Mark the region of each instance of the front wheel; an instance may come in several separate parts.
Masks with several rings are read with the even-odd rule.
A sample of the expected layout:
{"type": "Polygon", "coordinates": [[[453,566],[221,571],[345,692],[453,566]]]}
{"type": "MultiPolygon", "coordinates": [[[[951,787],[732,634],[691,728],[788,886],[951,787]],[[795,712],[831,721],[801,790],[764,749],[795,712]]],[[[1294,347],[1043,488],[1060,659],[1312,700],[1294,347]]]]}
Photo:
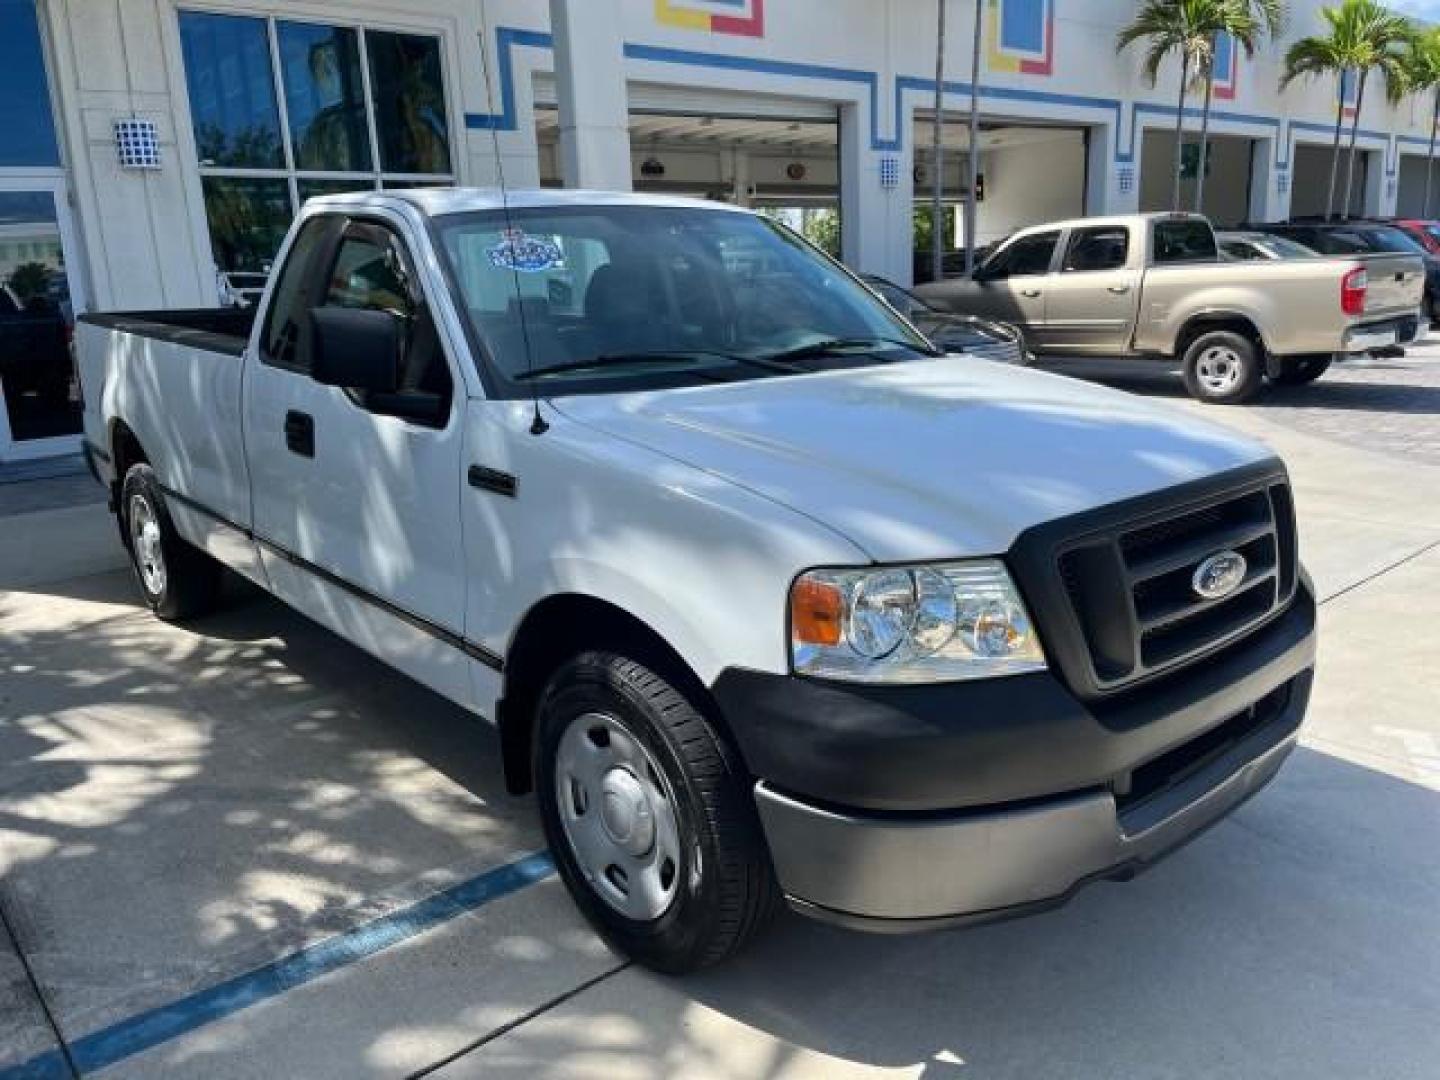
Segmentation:
{"type": "Polygon", "coordinates": [[[743,769],[696,701],[647,664],[611,653],[589,652],[576,657],[555,674],[542,697],[537,718],[536,788],[546,835],[561,876],[580,909],[616,949],[655,970],[678,974],[711,965],[739,951],[765,924],[778,906],[778,891],[743,769]]]}
{"type": "Polygon", "coordinates": [[[1190,395],[1198,400],[1219,404],[1236,404],[1246,401],[1258,391],[1264,381],[1260,350],[1253,340],[1233,331],[1217,330],[1200,334],[1187,348],[1182,360],[1185,385],[1190,395]]]}
{"type": "Polygon", "coordinates": [[[1319,355],[1281,358],[1279,370],[1272,378],[1273,383],[1283,386],[1299,386],[1308,384],[1320,378],[1330,368],[1333,358],[1329,353],[1319,355]]]}

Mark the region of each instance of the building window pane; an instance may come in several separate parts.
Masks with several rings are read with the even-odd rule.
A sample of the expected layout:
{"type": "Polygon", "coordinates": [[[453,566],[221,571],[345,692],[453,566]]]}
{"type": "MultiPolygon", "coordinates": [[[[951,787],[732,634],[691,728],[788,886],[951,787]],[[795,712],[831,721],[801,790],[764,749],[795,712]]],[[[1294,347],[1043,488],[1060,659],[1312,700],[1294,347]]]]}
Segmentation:
{"type": "Polygon", "coordinates": [[[448,127],[438,39],[426,36],[367,31],[366,39],[381,161],[384,172],[438,174],[451,172],[448,127]]]}
{"type": "Polygon", "coordinates": [[[264,19],[182,12],[180,16],[180,31],[193,125],[201,166],[282,168],[284,161],[266,23],[264,19]]]}
{"type": "Polygon", "coordinates": [[[318,196],[375,190],[375,183],[373,177],[358,177],[352,180],[320,179],[299,179],[297,183],[299,200],[302,205],[309,199],[318,196]]]}
{"type": "Polygon", "coordinates": [[[368,171],[372,168],[357,34],[355,30],[300,23],[281,22],[276,25],[286,106],[296,169],[335,171],[368,171]]]}
{"type": "Polygon", "coordinates": [[[69,343],[74,317],[54,195],[47,191],[0,191],[0,389],[12,436],[17,441],[78,434],[81,429],[81,409],[69,343]]]}
{"type": "Polygon", "coordinates": [[[0,141],[0,166],[58,166],[59,158],[34,0],[0,0],[0,102],[4,102],[4,137],[0,141]]]}
{"type": "Polygon", "coordinates": [[[223,272],[241,271],[268,272],[292,219],[289,183],[282,179],[257,179],[209,176],[203,178],[203,191],[212,246],[218,267],[223,272]]]}

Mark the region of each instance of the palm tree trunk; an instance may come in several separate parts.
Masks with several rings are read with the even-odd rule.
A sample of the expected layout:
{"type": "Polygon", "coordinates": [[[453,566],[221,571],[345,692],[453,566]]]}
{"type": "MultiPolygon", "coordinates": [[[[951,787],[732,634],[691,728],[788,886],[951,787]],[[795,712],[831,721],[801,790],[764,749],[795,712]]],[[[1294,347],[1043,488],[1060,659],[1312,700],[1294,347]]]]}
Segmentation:
{"type": "Polygon", "coordinates": [[[1173,185],[1171,211],[1178,212],[1181,204],[1181,195],[1184,107],[1189,70],[1189,56],[1182,51],[1182,66],[1180,74],[1180,86],[1177,110],[1175,140],[1173,162],[1173,185]]]}
{"type": "Polygon", "coordinates": [[[977,230],[978,211],[976,190],[979,182],[979,88],[983,25],[981,4],[976,0],[972,38],[971,88],[968,139],[968,172],[965,211],[965,264],[967,276],[972,276],[975,268],[975,238],[977,230]]]}
{"type": "Polygon", "coordinates": [[[1208,131],[1212,101],[1214,75],[1212,62],[1206,72],[1205,89],[1196,184],[1195,213],[1202,213],[1208,153],[1208,131]]]}
{"type": "Polygon", "coordinates": [[[944,69],[947,0],[937,0],[937,27],[933,139],[933,158],[932,223],[931,228],[932,280],[938,282],[943,280],[943,249],[944,227],[943,194],[944,184],[943,133],[944,69]]]}
{"type": "Polygon", "coordinates": [[[1422,215],[1426,220],[1430,220],[1431,197],[1435,150],[1437,137],[1437,130],[1440,130],[1440,89],[1436,89],[1435,94],[1434,110],[1432,116],[1432,124],[1427,155],[1427,164],[1422,215]]]}
{"type": "Polygon", "coordinates": [[[1343,127],[1344,98],[1343,71],[1338,76],[1340,86],[1337,95],[1336,116],[1332,147],[1332,156],[1326,204],[1325,215],[1327,220],[1335,217],[1335,204],[1343,127]]]}
{"type": "Polygon", "coordinates": [[[1368,68],[1360,73],[1354,119],[1352,121],[1347,162],[1347,172],[1344,202],[1341,215],[1342,219],[1349,219],[1351,212],[1351,203],[1353,187],[1356,145],[1366,83],[1368,76],[1368,68]]]}

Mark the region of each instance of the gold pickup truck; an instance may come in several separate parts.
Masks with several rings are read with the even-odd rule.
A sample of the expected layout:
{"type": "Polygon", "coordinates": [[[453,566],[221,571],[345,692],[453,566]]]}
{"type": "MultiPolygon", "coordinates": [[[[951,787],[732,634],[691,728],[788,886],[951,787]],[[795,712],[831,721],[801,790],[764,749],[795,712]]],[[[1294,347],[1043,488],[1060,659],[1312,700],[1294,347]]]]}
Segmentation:
{"type": "Polygon", "coordinates": [[[1420,255],[1386,254],[1304,258],[1248,263],[1222,261],[1209,220],[1190,214],[1139,214],[1048,223],[1016,232],[977,268],[973,276],[924,285],[915,291],[934,306],[954,312],[1002,320],[1020,327],[1029,350],[1040,357],[1092,357],[1178,361],[1191,396],[1214,403],[1238,403],[1252,396],[1267,380],[1293,386],[1318,379],[1335,356],[1410,343],[1427,330],[1420,311],[1426,275],[1420,255]]]}

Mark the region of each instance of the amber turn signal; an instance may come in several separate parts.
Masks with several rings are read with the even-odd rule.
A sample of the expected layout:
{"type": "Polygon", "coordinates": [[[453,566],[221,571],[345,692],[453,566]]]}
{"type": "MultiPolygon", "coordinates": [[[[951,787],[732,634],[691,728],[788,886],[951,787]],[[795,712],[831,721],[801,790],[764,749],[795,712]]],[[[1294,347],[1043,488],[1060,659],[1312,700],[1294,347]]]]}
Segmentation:
{"type": "Polygon", "coordinates": [[[791,595],[791,617],[792,637],[796,643],[824,646],[834,646],[840,644],[843,599],[839,588],[832,583],[803,578],[795,583],[791,595]]]}

